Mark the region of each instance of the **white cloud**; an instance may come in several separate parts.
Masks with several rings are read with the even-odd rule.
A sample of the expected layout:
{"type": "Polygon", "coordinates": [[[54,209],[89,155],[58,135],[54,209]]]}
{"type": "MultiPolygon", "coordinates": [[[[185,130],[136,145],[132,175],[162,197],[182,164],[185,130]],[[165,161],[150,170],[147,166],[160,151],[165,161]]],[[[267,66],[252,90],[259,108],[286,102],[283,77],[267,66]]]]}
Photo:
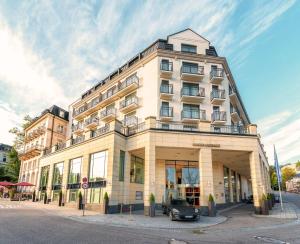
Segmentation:
{"type": "Polygon", "coordinates": [[[297,160],[300,160],[300,155],[299,151],[300,145],[300,115],[298,110],[296,109],[281,112],[271,116],[262,120],[257,123],[259,127],[262,137],[262,141],[265,145],[265,149],[268,155],[270,164],[274,164],[274,160],[273,143],[276,147],[276,149],[280,163],[280,164],[291,163],[297,160]]]}

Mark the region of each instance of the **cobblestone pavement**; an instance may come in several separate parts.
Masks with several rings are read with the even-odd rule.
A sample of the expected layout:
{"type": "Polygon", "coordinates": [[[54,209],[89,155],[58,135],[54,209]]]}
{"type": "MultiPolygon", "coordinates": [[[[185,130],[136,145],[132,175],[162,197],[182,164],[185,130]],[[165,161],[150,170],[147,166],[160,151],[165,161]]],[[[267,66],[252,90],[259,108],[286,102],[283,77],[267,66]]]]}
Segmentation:
{"type": "MultiPolygon", "coordinates": [[[[73,210],[57,210],[57,207],[43,204],[38,207],[31,203],[21,203],[11,202],[12,205],[20,205],[23,207],[10,208],[0,208],[0,243],[69,243],[188,243],[192,244],[201,243],[286,243],[300,243],[300,219],[262,218],[253,217],[253,209],[251,205],[246,205],[221,213],[228,218],[225,222],[214,226],[201,228],[200,227],[189,229],[157,229],[131,228],[111,226],[101,223],[95,224],[72,220],[68,216],[74,216],[75,211],[79,216],[81,211],[73,210]]],[[[284,199],[300,208],[300,195],[288,194],[284,194],[284,199]]],[[[94,213],[90,213],[89,217],[94,213]]]]}

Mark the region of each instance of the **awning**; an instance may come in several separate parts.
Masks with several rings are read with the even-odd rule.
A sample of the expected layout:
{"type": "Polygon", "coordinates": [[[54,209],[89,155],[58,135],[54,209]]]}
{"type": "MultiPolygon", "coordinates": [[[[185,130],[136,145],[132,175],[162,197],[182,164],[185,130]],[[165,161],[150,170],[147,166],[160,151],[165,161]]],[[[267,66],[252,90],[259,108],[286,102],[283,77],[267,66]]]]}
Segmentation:
{"type": "Polygon", "coordinates": [[[35,186],[33,184],[26,182],[22,182],[14,184],[16,186],[35,186]]]}
{"type": "Polygon", "coordinates": [[[5,186],[3,187],[11,186],[15,186],[15,184],[10,182],[4,181],[5,182],[0,182],[0,186],[5,186]]]}

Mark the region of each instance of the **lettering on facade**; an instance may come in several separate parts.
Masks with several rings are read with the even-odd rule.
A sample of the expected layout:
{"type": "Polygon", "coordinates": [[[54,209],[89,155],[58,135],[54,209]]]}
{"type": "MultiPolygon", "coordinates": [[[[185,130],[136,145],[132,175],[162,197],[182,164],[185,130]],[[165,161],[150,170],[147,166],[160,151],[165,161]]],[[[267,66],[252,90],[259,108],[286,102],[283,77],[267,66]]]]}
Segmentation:
{"type": "Polygon", "coordinates": [[[220,144],[209,144],[197,143],[193,143],[193,146],[202,147],[210,147],[219,148],[220,146],[220,144]]]}

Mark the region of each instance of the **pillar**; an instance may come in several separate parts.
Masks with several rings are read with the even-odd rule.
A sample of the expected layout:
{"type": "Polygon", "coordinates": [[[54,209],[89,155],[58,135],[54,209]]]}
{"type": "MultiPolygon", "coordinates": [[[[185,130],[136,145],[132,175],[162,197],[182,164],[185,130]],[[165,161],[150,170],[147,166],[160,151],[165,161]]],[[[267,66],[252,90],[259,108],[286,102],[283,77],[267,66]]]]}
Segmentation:
{"type": "Polygon", "coordinates": [[[145,147],[145,158],[144,162],[145,166],[144,189],[144,213],[147,217],[149,214],[150,202],[149,200],[151,193],[155,196],[155,176],[156,168],[155,170],[156,164],[155,147],[152,143],[150,137],[145,147]]]}
{"type": "Polygon", "coordinates": [[[211,149],[207,148],[201,148],[199,152],[199,168],[200,188],[200,201],[201,211],[203,215],[207,215],[208,213],[208,202],[209,196],[211,193],[214,197],[213,176],[212,153],[211,149]]]}
{"type": "Polygon", "coordinates": [[[258,214],[260,213],[261,203],[262,194],[265,193],[264,190],[264,185],[263,174],[260,160],[258,151],[254,151],[249,154],[250,167],[251,176],[252,188],[253,199],[254,201],[255,213],[258,214]]]}
{"type": "Polygon", "coordinates": [[[123,191],[123,203],[126,204],[126,205],[131,203],[130,194],[130,173],[131,157],[130,153],[126,151],[125,154],[125,165],[124,174],[123,191]]]}

